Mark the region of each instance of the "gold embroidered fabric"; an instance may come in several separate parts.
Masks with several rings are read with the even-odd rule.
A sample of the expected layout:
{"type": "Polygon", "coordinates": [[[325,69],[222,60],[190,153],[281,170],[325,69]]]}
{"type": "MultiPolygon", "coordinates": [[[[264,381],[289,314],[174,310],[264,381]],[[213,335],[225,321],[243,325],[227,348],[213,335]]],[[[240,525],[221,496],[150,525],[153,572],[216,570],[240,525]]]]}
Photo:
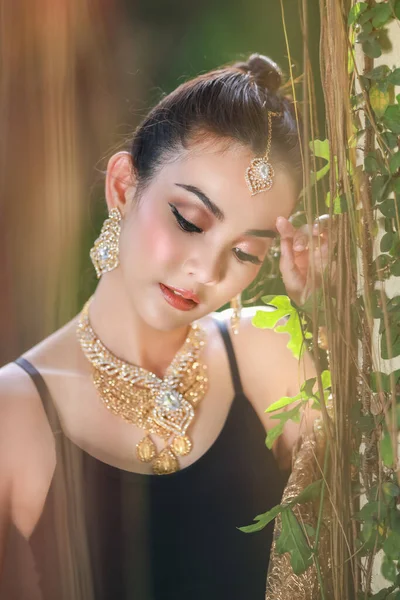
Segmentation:
{"type": "MultiPolygon", "coordinates": [[[[276,541],[281,531],[281,520],[279,515],[275,522],[274,533],[267,579],[266,600],[320,600],[320,595],[315,565],[313,563],[302,575],[296,575],[291,566],[289,553],[281,554],[276,553],[276,541]]],[[[316,426],[314,434],[302,439],[294,459],[293,468],[283,495],[282,502],[287,502],[296,496],[310,484],[314,481],[320,479],[325,448],[325,439],[321,427],[316,426]]],[[[329,591],[331,584],[330,541],[330,523],[329,506],[325,504],[319,541],[319,558],[325,589],[329,591]]],[[[294,506],[293,511],[300,523],[305,523],[315,528],[318,516],[318,502],[310,502],[294,506]]]]}

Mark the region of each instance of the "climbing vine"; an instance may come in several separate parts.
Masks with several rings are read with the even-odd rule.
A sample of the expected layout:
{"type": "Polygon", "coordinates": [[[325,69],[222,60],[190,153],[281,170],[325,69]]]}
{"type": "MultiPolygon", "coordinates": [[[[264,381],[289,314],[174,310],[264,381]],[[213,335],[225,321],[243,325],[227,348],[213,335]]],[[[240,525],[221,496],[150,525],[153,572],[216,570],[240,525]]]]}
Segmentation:
{"type": "Polygon", "coordinates": [[[392,600],[400,600],[400,487],[398,429],[400,425],[400,279],[400,215],[400,94],[396,94],[396,86],[400,84],[400,66],[381,63],[384,57],[398,41],[398,29],[391,35],[391,25],[400,21],[400,0],[357,2],[320,0],[322,28],[322,62],[331,79],[324,78],[328,139],[310,139],[309,150],[311,168],[303,194],[303,208],[309,220],[311,206],[316,218],[319,204],[314,198],[321,195],[331,221],[329,278],[334,278],[336,285],[324,283],[322,292],[315,290],[308,306],[295,307],[286,296],[262,298],[271,310],[257,312],[253,325],[288,334],[288,347],[298,359],[307,348],[318,360],[318,376],[304,381],[297,395],[280,399],[266,410],[278,424],[268,432],[266,443],[269,449],[281,433],[287,420],[299,421],[306,405],[320,410],[327,441],[324,457],[319,466],[319,477],[295,496],[256,518],[254,524],[241,528],[245,533],[257,532],[278,516],[280,523],[274,551],[279,555],[288,554],[294,574],[301,577],[314,564],[320,598],[392,600]],[[324,517],[331,523],[331,586],[320,567],[320,538],[324,517]],[[313,525],[302,521],[295,508],[312,502],[317,516],[313,525]],[[379,568],[382,579],[372,578],[373,568],[379,568]],[[347,102],[341,101],[348,91],[347,102]]]}

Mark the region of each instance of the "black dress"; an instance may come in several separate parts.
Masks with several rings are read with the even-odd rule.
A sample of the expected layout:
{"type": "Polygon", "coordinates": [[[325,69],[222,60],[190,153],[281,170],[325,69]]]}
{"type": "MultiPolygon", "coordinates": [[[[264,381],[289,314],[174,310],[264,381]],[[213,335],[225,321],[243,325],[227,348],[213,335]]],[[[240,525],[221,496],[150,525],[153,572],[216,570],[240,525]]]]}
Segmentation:
{"type": "MultiPolygon", "coordinates": [[[[235,393],[226,421],[217,439],[206,453],[190,466],[170,475],[159,476],[133,473],[109,465],[83,452],[84,494],[89,550],[96,600],[264,600],[266,579],[272,536],[272,523],[260,532],[246,535],[237,528],[252,523],[254,517],[280,502],[285,480],[272,454],[265,446],[265,432],[256,412],[244,394],[230,337],[225,324],[217,320],[228,354],[235,393]]],[[[52,484],[40,519],[30,539],[44,599],[57,600],[59,585],[54,562],[55,544],[53,514],[54,492],[52,484]]],[[[28,361],[21,358],[16,361],[33,379],[48,415],[51,401],[50,395],[42,377],[28,361]]],[[[61,425],[50,420],[53,431],[61,425]]]]}

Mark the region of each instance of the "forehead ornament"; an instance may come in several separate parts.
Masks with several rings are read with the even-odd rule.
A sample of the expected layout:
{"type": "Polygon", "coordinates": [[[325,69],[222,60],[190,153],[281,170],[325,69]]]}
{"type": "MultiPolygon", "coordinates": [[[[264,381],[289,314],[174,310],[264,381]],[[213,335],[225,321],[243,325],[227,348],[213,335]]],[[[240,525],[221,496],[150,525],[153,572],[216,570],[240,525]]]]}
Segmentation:
{"type": "Polygon", "coordinates": [[[266,152],[264,156],[256,158],[251,161],[250,165],[246,170],[245,179],[252,196],[263,191],[269,191],[273,184],[274,170],[269,160],[269,156],[272,138],[272,116],[278,117],[283,115],[281,113],[268,111],[268,135],[266,152]]]}

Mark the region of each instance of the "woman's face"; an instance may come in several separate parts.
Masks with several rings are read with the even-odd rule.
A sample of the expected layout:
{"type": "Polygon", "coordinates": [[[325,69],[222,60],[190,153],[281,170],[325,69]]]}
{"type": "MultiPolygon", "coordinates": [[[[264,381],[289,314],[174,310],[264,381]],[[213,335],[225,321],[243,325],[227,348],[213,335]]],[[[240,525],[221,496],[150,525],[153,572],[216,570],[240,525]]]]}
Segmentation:
{"type": "MultiPolygon", "coordinates": [[[[136,312],[147,323],[161,330],[167,330],[187,324],[221,307],[250,284],[255,278],[276,234],[275,222],[278,216],[288,217],[293,209],[296,201],[294,183],[284,171],[275,169],[274,185],[270,191],[251,196],[245,181],[245,171],[254,157],[250,150],[233,143],[226,149],[226,142],[196,144],[183,151],[161,169],[144,191],[139,201],[132,200],[124,207],[120,245],[120,274],[125,291],[136,312]],[[185,296],[195,294],[193,299],[185,299],[174,293],[173,288],[185,296]]],[[[109,206],[117,204],[111,197],[107,197],[109,206]]],[[[130,161],[127,155],[118,160],[130,161]]],[[[107,178],[113,177],[112,171],[107,178]]]]}

